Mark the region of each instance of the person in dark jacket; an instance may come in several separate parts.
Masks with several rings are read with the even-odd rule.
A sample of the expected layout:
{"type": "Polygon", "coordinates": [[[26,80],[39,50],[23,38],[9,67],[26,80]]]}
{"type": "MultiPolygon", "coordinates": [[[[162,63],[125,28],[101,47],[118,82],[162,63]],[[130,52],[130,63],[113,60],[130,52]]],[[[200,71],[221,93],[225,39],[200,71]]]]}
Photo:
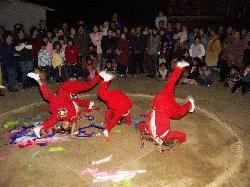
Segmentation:
{"type": "Polygon", "coordinates": [[[143,64],[144,58],[144,53],[146,49],[147,43],[147,41],[145,37],[141,32],[141,27],[138,26],[136,29],[136,34],[134,38],[132,38],[131,45],[132,54],[133,62],[133,70],[131,70],[132,75],[133,74],[137,74],[137,65],[139,68],[139,73],[142,77],[143,76],[144,70],[143,64]]]}
{"type": "Polygon", "coordinates": [[[3,44],[0,50],[0,53],[7,76],[7,81],[8,89],[10,92],[14,92],[17,91],[15,84],[16,82],[17,77],[16,68],[16,60],[14,56],[15,51],[13,46],[12,45],[13,39],[11,33],[7,33],[3,44]]]}
{"type": "Polygon", "coordinates": [[[32,47],[33,51],[32,52],[34,64],[34,67],[38,67],[38,53],[41,48],[41,41],[39,37],[38,36],[38,28],[34,26],[30,29],[30,34],[32,47]]]}
{"type": "Polygon", "coordinates": [[[104,37],[103,36],[101,45],[102,49],[102,60],[101,67],[99,68],[104,69],[106,66],[106,62],[109,60],[114,60],[116,56],[117,42],[116,37],[115,39],[112,35],[113,32],[115,32],[109,29],[107,32],[107,36],[104,37]]]}
{"type": "Polygon", "coordinates": [[[15,48],[18,54],[18,64],[20,65],[21,71],[21,77],[23,89],[27,88],[32,86],[32,80],[27,77],[27,74],[33,70],[33,61],[32,50],[32,46],[30,42],[24,35],[24,34],[23,30],[19,30],[18,35],[18,39],[17,39],[15,48]]]}

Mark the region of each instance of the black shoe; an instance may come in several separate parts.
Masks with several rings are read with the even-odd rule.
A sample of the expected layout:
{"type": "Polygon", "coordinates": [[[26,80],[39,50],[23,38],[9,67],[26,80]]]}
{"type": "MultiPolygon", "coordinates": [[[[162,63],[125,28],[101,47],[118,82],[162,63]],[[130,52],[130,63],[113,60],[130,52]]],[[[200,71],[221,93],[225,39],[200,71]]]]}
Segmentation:
{"type": "Polygon", "coordinates": [[[4,96],[4,94],[2,93],[0,93],[0,96],[4,96]]]}

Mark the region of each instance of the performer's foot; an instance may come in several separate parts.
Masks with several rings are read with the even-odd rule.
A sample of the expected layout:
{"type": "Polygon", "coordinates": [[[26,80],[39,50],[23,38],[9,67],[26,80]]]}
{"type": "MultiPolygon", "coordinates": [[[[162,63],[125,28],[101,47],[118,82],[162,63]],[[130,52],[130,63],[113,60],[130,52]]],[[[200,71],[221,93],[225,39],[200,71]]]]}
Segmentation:
{"type": "Polygon", "coordinates": [[[40,131],[41,131],[41,127],[39,126],[37,126],[33,128],[33,130],[37,138],[41,138],[40,131]]]}
{"type": "Polygon", "coordinates": [[[98,74],[105,80],[103,81],[107,82],[113,79],[115,77],[113,75],[109,74],[104,71],[102,71],[98,74]]]}
{"type": "Polygon", "coordinates": [[[191,112],[191,113],[195,111],[195,108],[194,99],[190,96],[187,98],[188,100],[191,104],[191,110],[190,108],[189,112],[191,112]]]}
{"type": "Polygon", "coordinates": [[[185,61],[181,61],[177,63],[177,67],[183,68],[189,66],[189,63],[185,61]]]}
{"type": "Polygon", "coordinates": [[[104,136],[107,140],[109,137],[109,135],[108,130],[104,130],[103,133],[104,136]]]}

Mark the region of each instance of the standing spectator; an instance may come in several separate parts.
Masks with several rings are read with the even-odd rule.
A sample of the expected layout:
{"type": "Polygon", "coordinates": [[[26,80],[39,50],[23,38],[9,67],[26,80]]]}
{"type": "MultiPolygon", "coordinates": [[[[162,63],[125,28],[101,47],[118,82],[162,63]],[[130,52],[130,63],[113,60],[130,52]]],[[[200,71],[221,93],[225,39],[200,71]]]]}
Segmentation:
{"type": "Polygon", "coordinates": [[[0,26],[0,47],[4,42],[4,38],[3,37],[5,30],[3,26],[0,26]]]}
{"type": "Polygon", "coordinates": [[[70,36],[68,37],[71,37],[73,39],[76,34],[76,29],[73,27],[71,27],[70,32],[70,36]]]}
{"type": "MultiPolygon", "coordinates": [[[[73,39],[77,48],[78,48],[80,58],[84,58],[85,54],[84,53],[87,49],[90,42],[90,38],[88,34],[86,32],[85,34],[84,26],[82,25],[80,25],[78,29],[78,32],[73,39]]],[[[82,59],[78,60],[81,61],[81,60],[82,59]]]]}
{"type": "Polygon", "coordinates": [[[174,36],[172,25],[173,24],[169,23],[167,25],[166,34],[169,46],[173,47],[173,34],[174,36]]]}
{"type": "Polygon", "coordinates": [[[63,29],[58,29],[56,33],[56,35],[53,39],[53,43],[57,42],[59,38],[63,37],[65,40],[65,38],[64,34],[63,29]]]}
{"type": "Polygon", "coordinates": [[[105,36],[107,36],[108,28],[109,28],[109,24],[106,20],[103,25],[102,31],[102,35],[105,36]]]}
{"type": "Polygon", "coordinates": [[[41,37],[41,39],[46,35],[47,31],[46,21],[45,20],[41,20],[40,19],[39,24],[38,35],[40,39],[41,37]]]}
{"type": "Polygon", "coordinates": [[[187,31],[187,27],[184,25],[182,25],[182,32],[181,30],[179,37],[181,45],[183,42],[185,46],[187,41],[188,37],[187,33],[188,35],[187,31]]]}
{"type": "Polygon", "coordinates": [[[241,68],[243,65],[243,58],[244,54],[245,46],[242,40],[241,39],[240,33],[239,31],[235,31],[234,33],[232,42],[228,45],[228,52],[229,56],[228,57],[228,61],[229,67],[235,65],[241,68]]]}
{"type": "Polygon", "coordinates": [[[199,34],[201,38],[201,43],[206,49],[208,41],[208,36],[206,32],[205,32],[203,27],[202,26],[199,30],[199,34]]]}
{"type": "Polygon", "coordinates": [[[101,69],[103,69],[107,66],[106,65],[107,60],[111,60],[111,61],[115,59],[116,55],[117,44],[117,40],[112,36],[113,34],[112,30],[109,29],[107,34],[108,35],[103,37],[101,42],[102,54],[103,54],[102,57],[102,62],[100,68],[101,69]]]}
{"type": "Polygon", "coordinates": [[[74,43],[73,42],[73,41],[70,37],[67,42],[67,45],[65,49],[65,54],[66,62],[68,67],[69,77],[72,78],[78,78],[77,66],[78,58],[78,54],[79,56],[78,50],[74,43]]]}
{"type": "Polygon", "coordinates": [[[90,33],[90,37],[92,42],[96,48],[97,52],[97,62],[98,66],[100,65],[102,53],[101,43],[102,41],[102,35],[99,31],[97,26],[96,25],[93,27],[93,31],[94,32],[90,33]]]}
{"type": "Polygon", "coordinates": [[[63,22],[62,25],[62,29],[64,34],[66,38],[70,36],[69,28],[68,27],[68,23],[67,22],[63,22]]]}
{"type": "Polygon", "coordinates": [[[51,58],[47,50],[46,51],[47,44],[44,42],[41,43],[41,48],[38,53],[38,66],[42,71],[46,73],[47,79],[48,80],[50,79],[51,75],[51,58]]]}
{"type": "Polygon", "coordinates": [[[0,55],[2,59],[4,67],[6,71],[7,76],[7,80],[8,90],[11,92],[16,92],[17,90],[15,85],[17,77],[16,66],[16,60],[14,55],[15,51],[13,45],[12,47],[13,40],[12,35],[9,33],[7,33],[5,37],[5,41],[4,41],[3,45],[0,50],[0,55]]]}
{"type": "Polygon", "coordinates": [[[118,41],[117,46],[117,55],[118,53],[117,61],[117,73],[122,76],[127,74],[128,65],[129,51],[129,43],[127,39],[126,38],[126,34],[122,32],[121,37],[118,41]]]}
{"type": "Polygon", "coordinates": [[[35,27],[31,27],[30,31],[31,43],[33,50],[32,52],[34,64],[35,69],[38,65],[38,53],[41,47],[41,41],[39,37],[38,39],[38,31],[37,27],[33,26],[35,27]]]}
{"type": "Polygon", "coordinates": [[[247,45],[247,47],[244,51],[244,55],[243,60],[245,66],[250,65],[250,40],[247,45]]]}
{"type": "Polygon", "coordinates": [[[220,43],[219,37],[218,36],[214,30],[211,30],[210,33],[210,35],[208,43],[206,50],[206,54],[205,61],[207,65],[212,72],[213,74],[214,68],[214,67],[218,66],[218,62],[219,54],[220,54],[222,49],[220,43]]]}
{"type": "Polygon", "coordinates": [[[194,44],[192,44],[189,50],[189,53],[192,58],[198,57],[199,58],[202,60],[202,59],[205,55],[205,51],[204,47],[200,42],[200,37],[198,36],[194,38],[194,44]]]}
{"type": "Polygon", "coordinates": [[[65,50],[66,46],[64,37],[61,37],[57,40],[59,40],[59,42],[61,45],[60,55],[62,59],[61,71],[62,75],[62,81],[65,81],[69,79],[68,74],[68,69],[66,65],[65,50]]]}
{"type": "Polygon", "coordinates": [[[154,78],[157,70],[158,68],[159,53],[158,55],[160,44],[160,38],[157,34],[157,30],[154,28],[152,33],[149,39],[148,44],[149,63],[149,77],[154,78]]]}
{"type": "Polygon", "coordinates": [[[143,77],[144,69],[143,65],[144,66],[143,62],[144,58],[144,53],[146,49],[147,43],[146,45],[146,40],[144,36],[141,32],[141,27],[139,26],[137,26],[135,36],[131,42],[131,46],[133,59],[133,67],[132,74],[137,74],[137,65],[139,68],[139,74],[143,77]]]}
{"type": "Polygon", "coordinates": [[[158,15],[155,20],[155,25],[158,29],[159,27],[159,22],[162,21],[164,22],[164,26],[166,29],[168,19],[167,18],[164,14],[163,11],[159,11],[158,15]]]}
{"type": "Polygon", "coordinates": [[[226,35],[225,35],[223,40],[221,39],[222,48],[220,64],[220,81],[223,82],[224,82],[226,77],[229,75],[229,71],[230,69],[228,63],[229,53],[228,48],[232,41],[233,40],[232,31],[233,30],[231,26],[227,28],[226,35]]]}
{"type": "Polygon", "coordinates": [[[15,48],[18,53],[19,57],[18,58],[18,62],[20,66],[22,75],[22,83],[23,89],[33,86],[31,84],[31,81],[27,76],[28,73],[33,70],[34,65],[33,62],[32,50],[32,46],[30,42],[26,37],[25,39],[24,32],[21,30],[19,30],[18,34],[19,40],[18,38],[17,44],[15,48]]]}
{"type": "Polygon", "coordinates": [[[116,27],[117,28],[121,29],[123,25],[121,21],[120,19],[119,21],[118,14],[117,13],[113,13],[113,15],[111,21],[111,22],[115,23],[116,27]]]}

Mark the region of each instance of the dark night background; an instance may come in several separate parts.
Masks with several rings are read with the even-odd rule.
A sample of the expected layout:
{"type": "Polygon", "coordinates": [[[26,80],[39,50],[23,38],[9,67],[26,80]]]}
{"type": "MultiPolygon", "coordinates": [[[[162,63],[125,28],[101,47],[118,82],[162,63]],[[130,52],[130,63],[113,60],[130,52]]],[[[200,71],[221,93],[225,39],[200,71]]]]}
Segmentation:
{"type": "Polygon", "coordinates": [[[110,19],[113,12],[117,12],[119,16],[125,23],[125,25],[131,25],[136,24],[149,25],[154,23],[154,20],[159,10],[165,11],[170,20],[176,16],[182,16],[181,21],[197,22],[192,18],[188,18],[183,16],[193,16],[197,17],[201,16],[205,16],[205,18],[201,20],[207,22],[227,23],[229,24],[240,23],[245,26],[249,24],[249,20],[247,19],[250,15],[250,0],[177,0],[128,0],[124,1],[118,0],[69,0],[71,1],[53,0],[48,1],[42,0],[24,0],[26,1],[45,6],[55,9],[55,12],[48,11],[47,18],[48,25],[52,26],[56,26],[64,21],[76,24],[81,18],[88,24],[101,24],[106,20],[110,19]]]}

